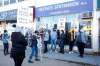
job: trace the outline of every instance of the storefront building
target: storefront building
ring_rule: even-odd
[[[94,52],[98,52],[99,51],[98,48],[99,48],[98,45],[99,45],[98,43],[99,39],[98,41],[98,35],[97,33],[93,33],[93,31],[98,32],[94,29],[98,29],[97,30],[99,29],[94,27],[96,26],[95,20],[96,16],[94,15],[98,15],[95,13],[98,11],[93,11],[97,8],[93,7],[96,5],[97,1],[91,0],[74,0],[72,1],[61,3],[50,5],[38,7],[36,9],[36,20],[34,20],[38,23],[37,24],[36,23],[37,27],[36,29],[38,30],[42,28],[44,28],[52,30],[53,28],[63,30],[69,30],[74,29],[78,30],[79,28],[79,24],[80,24],[85,27],[83,28],[85,31],[87,35],[87,45],[86,50]],[[97,34],[97,36],[94,35]]]
[[[10,27],[13,23],[17,23],[17,9],[13,9],[15,10],[11,10],[0,12],[0,30],[2,34],[4,29],[10,30],[8,29],[10,28],[9,25]]]
[[[13,24],[17,24],[18,26],[23,27],[23,29],[29,28],[29,29],[34,26],[33,23],[34,23],[33,20],[33,16],[34,4],[34,0],[3,0],[1,1],[0,2],[1,3],[0,10],[0,32],[3,33],[3,30],[6,29],[7,29],[9,33],[11,33],[13,29],[12,26]]]
[[[97,6],[96,10],[97,12],[97,16],[98,28],[98,34],[99,40],[98,38],[99,42],[99,53],[100,51],[100,3],[99,5],[100,1],[100,0],[97,0]]]

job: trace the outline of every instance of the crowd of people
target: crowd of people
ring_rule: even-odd
[[[14,62],[15,62],[15,66],[21,66],[23,61],[25,57],[25,50],[28,45],[30,47],[32,51],[29,57],[28,61],[29,63],[33,63],[32,59],[34,55],[36,61],[40,61],[39,56],[38,58],[39,51],[38,53],[39,46],[43,46],[41,47],[42,49],[42,53],[48,53],[49,51],[52,52],[58,52],[62,54],[66,53],[65,52],[65,48],[64,50],[65,45],[69,45],[69,54],[72,53],[73,53],[73,48],[75,44],[77,45],[79,53],[79,57],[83,58],[84,56],[84,50],[87,38],[86,40],[86,37],[84,31],[82,30],[82,26],[78,27],[80,28],[78,32],[76,34],[73,29],[73,31],[71,31],[65,30],[67,31],[62,30],[58,30],[54,29],[50,30],[46,29],[38,31],[26,31],[28,32],[24,35],[23,35],[21,30],[17,30],[16,32],[16,29],[12,32],[11,36],[8,35],[7,30],[4,30],[4,33],[2,35],[2,39],[4,47],[4,55],[6,55],[10,53],[10,57],[13,58]],[[11,50],[10,52],[8,51],[9,47],[9,39],[11,40],[12,44]],[[16,26],[17,25],[13,25],[14,28],[16,28]],[[41,45],[38,45],[39,44]]]

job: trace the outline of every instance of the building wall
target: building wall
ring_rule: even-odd
[[[15,3],[10,3],[10,0],[8,0],[9,1],[9,4],[8,5],[4,5],[4,2],[2,2],[3,5],[2,6],[0,6],[0,12],[4,12],[4,11],[6,12],[10,10],[14,10],[17,9],[17,10],[20,9],[22,7],[24,8],[24,7],[28,7],[28,6],[34,6],[34,0],[24,0],[24,1],[23,0],[16,0],[16,2]],[[4,28],[2,28],[2,30],[0,29],[1,32],[2,30],[7,29],[9,31],[10,34],[12,32],[12,25],[13,23],[8,23],[8,24],[6,24],[7,26],[5,26]],[[32,22],[32,24],[29,23],[29,24],[26,25],[26,26],[28,25],[29,26],[29,25],[32,25],[34,23]],[[32,19],[32,17],[29,18],[28,19]],[[17,12],[17,16],[18,16],[18,12]],[[33,14],[29,14],[33,16]],[[18,20],[17,20],[17,24],[18,24]],[[11,0],[11,1],[14,1],[14,0]],[[21,2],[18,2],[18,1],[21,1]],[[18,25],[18,26],[21,26],[21,25]],[[31,10],[33,12],[33,10]],[[23,29],[25,29],[24,27]],[[1,0],[0,0],[1,3]],[[4,0],[3,0],[4,1]],[[18,18],[18,17],[17,17]],[[0,27],[1,28],[1,27]]]
[[[35,5],[36,7],[45,6],[53,4],[61,3],[65,2],[74,1],[76,0],[41,0],[43,1],[39,0],[35,0]]]
[[[93,18],[92,27],[93,29],[91,33],[92,35],[92,50],[90,51],[94,52],[98,52],[99,50],[99,45],[100,47],[99,43],[99,39],[98,37],[99,35],[99,30],[98,32],[99,28],[99,24],[98,26],[99,22],[98,24],[98,18],[100,18],[100,11],[99,14],[96,10],[97,6],[97,0],[93,0],[93,5],[94,3],[93,8],[94,8],[93,11]],[[45,6],[53,4],[61,3],[71,1],[73,0],[64,1],[66,0],[51,0],[53,1],[49,0],[42,0],[42,3],[40,0],[36,0],[35,3],[36,7]],[[44,22],[43,19],[42,22]],[[49,3],[49,1],[50,1],[50,2]]]
[[[30,1],[27,0],[26,1],[20,2],[15,3],[7,5],[0,7],[0,12],[5,11],[16,9],[17,9],[22,6],[22,7],[25,6],[23,7],[28,6],[34,6],[34,0],[28,0]]]

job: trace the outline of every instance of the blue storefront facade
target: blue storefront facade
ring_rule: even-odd
[[[57,4],[45,6],[44,7],[40,7],[36,8],[36,17],[48,16],[59,15],[66,14],[70,14],[74,13],[75,14],[76,13],[80,13],[89,11],[93,11],[93,0],[74,0],[76,1],[72,1],[64,3]]]
[[[88,41],[87,39],[88,46],[85,48],[92,49],[92,45],[91,36],[92,38],[91,33],[91,24],[93,21],[93,0],[75,0],[73,1],[67,2],[56,4],[45,6],[40,7],[36,8],[36,9],[35,13],[36,11],[35,17],[36,15],[36,20],[35,20],[37,24],[35,25],[37,25],[36,29],[38,30],[42,28],[44,28],[52,30],[53,28],[57,29],[61,29],[62,31],[62,28],[65,32],[65,30],[69,30],[70,32],[70,30],[75,28],[77,31],[79,28],[79,24],[82,24],[84,26],[84,30],[86,30]],[[62,26],[60,25],[63,24]],[[56,28],[55,26],[56,24]]]

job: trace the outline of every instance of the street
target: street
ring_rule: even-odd
[[[28,63],[27,60],[28,56],[27,58],[27,55],[24,61],[22,66],[84,66],[79,64],[67,62],[53,59],[48,58],[44,58],[40,61],[34,61],[34,63]],[[13,61],[10,57],[9,55],[5,56],[3,54],[3,49],[1,45],[0,50],[0,66],[14,66],[14,62]],[[34,59],[33,58],[33,60],[34,60]]]
[[[41,61],[34,61],[34,56],[32,60],[35,62],[33,63],[28,63],[28,59],[31,52],[31,50],[28,46],[27,48],[26,53],[26,58],[25,58],[22,66],[50,66],[48,65],[53,66],[99,66],[100,65],[99,58],[100,60],[100,56],[85,55],[85,57],[83,58],[79,58],[77,53],[69,54],[66,52],[65,54],[61,54],[57,52],[51,52],[49,51],[48,53],[44,54],[42,52],[42,55],[39,51],[39,57]],[[9,55],[5,56],[4,57],[3,50],[3,45],[1,41],[0,42],[0,66],[14,66],[13,58],[12,60]],[[11,48],[11,45],[9,45],[9,52]]]

